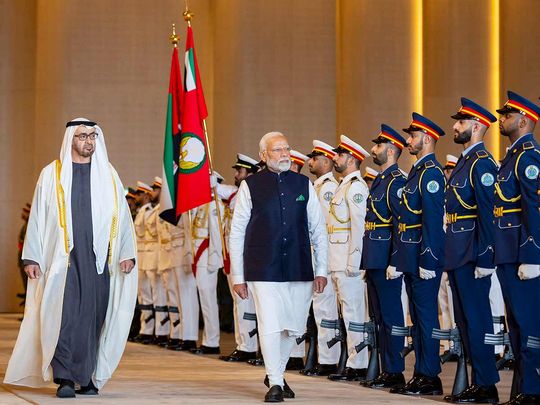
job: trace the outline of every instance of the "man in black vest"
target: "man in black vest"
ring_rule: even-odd
[[[313,291],[321,293],[327,284],[327,237],[324,218],[314,189],[308,178],[291,171],[290,147],[285,136],[277,131],[264,135],[260,142],[260,157],[266,164],[266,168],[244,180],[240,185],[229,238],[231,262],[231,271],[235,292],[244,300],[248,295],[248,284],[254,300],[257,314],[259,337],[267,375],[264,383],[270,388],[265,397],[265,402],[281,402],[285,398],[294,398],[295,394],[282,378],[296,338],[304,332]],[[314,262],[312,267],[311,246],[313,246]]]

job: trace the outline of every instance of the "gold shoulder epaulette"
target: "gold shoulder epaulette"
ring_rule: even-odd
[[[484,150],[479,150],[481,151],[477,151],[476,154],[478,158],[485,158],[489,156],[489,154]]]

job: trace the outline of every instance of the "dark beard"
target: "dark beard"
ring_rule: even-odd
[[[379,156],[378,155],[374,155],[373,157],[372,155],[373,161],[376,165],[381,166],[387,163],[388,160],[386,156],[379,158]]]
[[[464,144],[470,141],[470,140],[472,136],[472,128],[470,128],[460,133],[459,132],[457,136],[454,136],[454,142],[457,144]]]

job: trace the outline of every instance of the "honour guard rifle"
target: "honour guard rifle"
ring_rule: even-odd
[[[249,337],[254,337],[252,336],[258,335],[258,327],[257,318],[255,313],[251,313],[245,312],[242,319],[247,320],[254,321],[255,323],[255,327],[249,332],[248,333]],[[255,359],[251,359],[246,362],[249,364],[255,366],[260,366],[264,365],[264,361],[260,350],[260,345]]]
[[[443,330],[434,328],[432,332],[432,338],[440,340],[446,340],[450,342],[450,348],[447,353],[440,356],[440,360],[442,364],[450,360],[454,356],[458,356],[458,362],[452,391],[452,395],[457,395],[464,391],[468,386],[468,378],[467,365],[461,337],[458,328]]]
[[[296,343],[299,345],[308,340],[309,342],[309,348],[307,352],[304,370],[309,370],[313,369],[316,365],[318,360],[318,355],[317,344],[318,336],[317,327],[314,315],[313,309],[313,305],[311,305],[309,315],[307,320],[306,331],[302,336],[296,339]]]
[[[380,371],[379,352],[377,336],[377,327],[373,320],[363,323],[349,322],[349,331],[364,333],[364,339],[359,345],[355,346],[356,353],[358,353],[367,347],[370,352],[370,358],[366,375],[366,381],[370,381],[374,379],[379,375]]]
[[[393,325],[391,332],[392,336],[401,336],[407,339],[407,346],[405,346],[400,354],[401,357],[404,358],[414,350],[414,347],[412,339],[411,326],[397,326]]]

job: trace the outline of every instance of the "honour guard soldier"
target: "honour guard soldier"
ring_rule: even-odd
[[[145,236],[146,234],[145,221],[151,212],[152,208],[151,200],[152,196],[152,188],[145,183],[138,181],[137,194],[137,202],[140,207],[134,221],[134,225],[137,239],[138,265],[139,272],[138,279],[138,300],[141,313],[140,330],[139,335],[133,340],[144,344],[148,344],[152,342],[154,334],[154,323],[155,318],[152,295],[152,286],[151,279],[155,274],[146,270],[147,257],[152,254],[152,246],[146,242]]]
[[[527,348],[527,340],[529,336],[540,336],[540,222],[539,199],[540,147],[533,135],[534,127],[540,116],[540,107],[516,93],[508,91],[508,100],[502,108],[496,111],[501,115],[499,123],[501,135],[508,137],[511,145],[501,164],[495,185],[495,263],[505,302],[511,342],[517,364],[514,369],[516,385],[515,392],[520,393],[507,404],[540,404],[540,375],[536,372],[540,364],[540,352]]]
[[[291,170],[297,173],[300,173],[305,163],[309,158],[305,155],[295,150],[291,150],[290,152],[291,160]]]
[[[193,267],[196,280],[204,323],[203,337],[201,346],[197,349],[192,349],[191,352],[198,354],[221,354],[219,345],[220,339],[219,312],[217,298],[217,282],[218,270],[224,266],[220,233],[218,215],[223,218],[223,203],[218,199],[219,206],[213,198],[211,202],[198,207],[195,211],[192,227],[192,234],[195,253]]]
[[[342,134],[339,146],[335,148],[334,165],[335,170],[343,177],[335,192],[330,204],[328,222],[329,257],[328,265],[346,326],[348,330],[350,322],[361,324],[367,322],[366,287],[360,269],[362,250],[362,240],[364,233],[367,197],[369,193],[366,183],[362,178],[359,168],[361,163],[369,153],[358,144]],[[342,374],[329,374],[329,380],[364,380],[366,375],[368,360],[367,350],[362,350],[358,354],[354,348],[363,341],[363,333],[355,332],[347,330],[347,344],[349,355],[346,368]]]
[[[315,368],[305,370],[302,373],[309,376],[326,376],[336,372],[340,353],[338,344],[329,349],[327,343],[335,337],[335,330],[321,327],[321,322],[323,319],[334,320],[338,318],[337,305],[337,300],[334,288],[331,285],[322,292],[313,294],[313,311],[317,327],[318,337],[317,345],[318,351],[318,363]],[[314,187],[319,200],[326,224],[329,224],[329,206],[338,184],[333,175],[333,157],[336,155],[331,146],[318,140],[313,140],[313,151],[307,156],[311,159],[308,162],[310,173],[317,177],[314,183]],[[330,274],[326,277],[331,284]]]
[[[181,342],[176,346],[171,347],[171,350],[184,351],[195,349],[197,344],[199,328],[199,309],[200,311],[196,280],[192,268],[194,252],[189,213],[182,214],[177,225],[177,229],[172,236],[173,254],[173,262],[174,266],[181,267],[177,273],[179,280],[179,292],[181,315]]]
[[[363,178],[366,183],[367,184],[369,189],[371,189],[372,184],[375,178],[377,177],[378,173],[376,170],[370,167],[366,167],[364,173]]]
[[[438,301],[441,313],[442,329],[446,330],[455,328],[456,324],[455,323],[452,294],[447,273],[443,272],[438,295]],[[458,160],[456,156],[447,153],[446,158],[446,163],[443,169],[447,182],[450,177],[455,166]],[[440,341],[445,350],[444,356],[449,356],[449,361],[458,361],[458,356],[454,354],[450,354],[450,346],[449,341]]]
[[[146,271],[153,272],[151,277],[152,297],[154,307],[155,321],[155,338],[152,343],[160,345],[166,345],[170,331],[169,322],[169,317],[167,303],[167,292],[162,278],[162,274],[159,270],[159,260],[160,248],[158,230],[158,223],[160,207],[159,201],[162,179],[156,176],[152,185],[152,201],[153,207],[150,213],[145,220],[145,241],[152,247],[151,253],[147,253]]]
[[[304,340],[301,343],[294,346],[292,350],[291,355],[286,368],[288,370],[302,370],[304,367],[305,345]],[[295,150],[290,150],[291,166],[291,171],[298,173],[300,173],[305,163],[309,158],[305,155]]]
[[[446,398],[452,402],[498,403],[498,393],[495,385],[499,380],[492,348],[484,343],[485,333],[493,333],[493,324],[489,296],[491,284],[491,275],[495,272],[493,230],[493,210],[494,186],[497,173],[497,165],[483,143],[483,138],[490,125],[497,120],[490,112],[469,99],[461,98],[461,109],[451,117],[457,121],[453,127],[455,143],[463,145],[464,149],[448,180],[445,194],[446,206],[445,266],[452,292],[455,318],[472,370],[471,385],[461,393]]]
[[[403,373],[404,369],[404,359],[400,355],[403,348],[403,338],[391,335],[392,325],[405,326],[401,299],[403,276],[394,271],[392,278],[386,278],[387,266],[396,266],[396,239],[398,235],[398,220],[399,204],[406,179],[398,168],[397,161],[406,143],[404,138],[388,125],[382,124],[380,133],[373,141],[376,145],[372,148],[371,153],[374,161],[381,169],[373,181],[368,199],[361,269],[366,269],[366,278],[370,303],[378,328],[378,335],[382,367],[382,373],[375,379],[366,383],[367,386],[375,388],[394,388],[405,384]]]
[[[232,362],[245,362],[256,357],[258,346],[257,339],[257,335],[250,334],[255,328],[255,324],[252,319],[244,319],[244,314],[255,314],[255,307],[251,293],[248,293],[247,299],[241,299],[234,291],[234,286],[230,272],[230,267],[226,262],[225,269],[229,286],[233,300],[233,309],[234,325],[236,348],[230,355],[220,357],[221,360]],[[231,222],[236,202],[237,190],[242,181],[259,170],[258,162],[246,155],[238,153],[236,163],[232,166],[234,173],[235,190],[227,196],[220,194],[221,184],[217,188],[220,198],[226,200],[225,219],[225,239],[228,249],[229,245],[228,239],[231,227]]]
[[[442,385],[438,375],[441,371],[439,356],[439,342],[431,337],[434,328],[439,328],[437,298],[444,261],[444,231],[443,227],[445,178],[441,166],[437,161],[434,153],[437,140],[444,135],[444,131],[429,119],[417,113],[412,114],[413,121],[404,131],[408,133],[407,145],[409,152],[418,158],[410,172],[403,190],[399,216],[398,234],[397,267],[389,266],[388,273],[390,278],[395,271],[403,272],[410,303],[410,314],[412,322],[412,336],[415,353],[414,376],[401,388],[394,388],[389,392],[410,395],[442,395]]]

